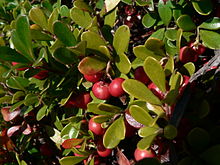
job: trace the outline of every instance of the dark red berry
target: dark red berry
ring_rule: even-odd
[[[90,132],[91,130],[94,134],[99,135],[103,135],[105,133],[105,129],[101,127],[101,124],[99,123],[97,123],[94,121],[95,117],[94,117],[90,119],[89,122],[89,127],[88,125]]]
[[[182,63],[195,62],[198,60],[198,56],[199,54],[192,48],[188,46],[185,46],[181,48],[180,51],[179,59]]]
[[[109,86],[109,91],[111,95],[115,97],[119,97],[123,95],[125,93],[122,87],[122,84],[125,79],[121,78],[116,78],[113,80],[112,81]]]
[[[136,67],[134,74],[134,78],[139,81],[145,84],[149,83],[150,81],[149,77],[147,76],[142,66],[141,66],[137,68]]]
[[[22,68],[16,68],[16,70],[21,71],[23,71],[29,69],[29,67],[24,67]],[[15,66],[19,64],[19,63],[16,62],[12,62],[12,65]]]
[[[99,81],[95,83],[92,88],[92,91],[95,97],[102,100],[106,100],[110,98],[111,96],[111,95],[108,88],[109,88],[109,84],[103,81]]]
[[[99,81],[101,78],[103,74],[104,73],[99,72],[98,73],[91,75],[84,75],[84,77],[87,81],[95,83]]]
[[[154,95],[158,97],[160,100],[164,99],[165,95],[152,81],[148,86],[148,88],[152,91]]]
[[[49,74],[48,70],[42,70],[35,75],[33,77],[37,79],[42,80],[48,77],[48,72]]]
[[[108,149],[104,147],[102,140],[101,138],[97,143],[97,151],[98,155],[102,157],[106,157],[110,156],[111,152],[112,154],[112,149]]]

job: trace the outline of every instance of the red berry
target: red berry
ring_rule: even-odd
[[[15,68],[17,69],[15,70],[22,71],[29,69],[28,67],[24,67],[22,68]],[[13,67],[14,66],[20,63],[15,62],[12,62]]]
[[[116,78],[113,80],[112,81],[109,86],[109,91],[111,95],[115,97],[119,97],[123,95],[125,93],[122,87],[122,84],[125,79],[121,78]]]
[[[157,96],[160,100],[164,99],[165,96],[163,92],[152,82],[148,85],[148,88],[152,91],[155,96]]]
[[[94,117],[90,119],[89,122],[89,130],[93,132],[94,134],[99,135],[103,135],[105,133],[105,129],[101,127],[101,124],[99,123],[97,123],[94,121],[95,117]]]
[[[127,5],[125,8],[125,13],[129,16],[130,16],[136,13],[136,9],[132,6]]]
[[[185,46],[181,48],[180,51],[179,60],[183,63],[192,62],[196,62],[198,60],[198,56],[199,54],[192,48],[188,46]]]
[[[156,155],[155,151],[151,149],[149,150],[141,150],[137,148],[134,153],[135,160],[138,161],[139,161],[145,158],[151,158],[156,157]]]
[[[141,67],[136,68],[134,74],[134,78],[139,81],[145,84],[149,83],[150,81],[149,77],[147,76],[143,68],[144,67],[139,66]]]
[[[109,88],[109,84],[103,81],[99,81],[95,83],[92,88],[92,91],[95,97],[102,100],[106,100],[110,98],[111,96],[111,95],[108,88]]]
[[[183,81],[180,88],[179,89],[179,94],[182,95],[186,87],[189,82],[190,77],[185,75],[183,75]]]
[[[125,136],[127,137],[131,137],[135,135],[136,129],[127,122],[127,120],[124,121],[125,124],[126,132]]]
[[[189,45],[191,48],[195,50],[198,54],[199,55],[203,54],[206,50],[206,47],[204,45],[200,44],[199,43],[196,47],[194,44],[194,42],[190,42]]]
[[[99,156],[103,157],[107,157],[112,153],[112,149],[108,149],[104,147],[102,140],[102,139],[98,141],[97,144],[97,152]]]
[[[92,99],[89,92],[85,92],[83,93],[82,93],[76,96],[75,95],[71,97],[70,98],[64,106],[68,108],[79,107],[77,108],[87,109],[87,104],[92,101]]]
[[[37,79],[42,80],[48,77],[48,71],[46,70],[42,70],[35,75],[33,77]]]
[[[50,157],[53,155],[53,151],[49,145],[48,144],[44,144],[40,146],[40,151],[42,155]]]
[[[99,72],[98,73],[91,75],[84,75],[84,77],[87,81],[95,83],[99,81],[101,78],[103,74],[104,73]]]

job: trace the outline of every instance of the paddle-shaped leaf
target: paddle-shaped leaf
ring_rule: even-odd
[[[135,105],[132,105],[129,109],[129,111],[132,117],[138,122],[146,126],[152,126],[152,125],[154,122],[154,120],[148,112],[144,109],[139,106]]]
[[[168,4],[164,4],[164,1],[162,0],[160,0],[158,5],[158,9],[159,15],[165,25],[168,26],[172,18],[172,11],[169,5]]]
[[[79,163],[88,157],[80,156],[66,156],[68,157],[64,157],[59,160],[59,163],[62,165],[70,165],[70,164],[74,165]]]
[[[19,77],[15,76],[17,77],[12,77],[7,80],[6,82],[7,86],[14,89],[18,89],[25,90],[25,89],[29,84],[29,80],[25,78],[21,77]]]
[[[78,56],[71,51],[63,47],[56,49],[53,54],[53,57],[59,62],[65,64],[73,64],[78,62],[79,60],[78,61]]]
[[[115,63],[117,67],[120,72],[125,74],[129,73],[129,72],[131,68],[131,64],[129,58],[125,55],[127,54],[121,53],[123,54],[119,54],[116,56]]]
[[[144,63],[144,70],[153,83],[163,92],[167,91],[166,90],[166,84],[165,73],[162,67],[159,62],[155,59],[151,57],[147,57]]]
[[[144,137],[150,136],[155,134],[159,134],[162,129],[158,126],[156,125],[155,125],[151,127],[144,127],[140,128],[138,132],[139,136]]]
[[[56,21],[53,25],[53,30],[55,34],[61,42],[62,41],[65,45],[70,46],[75,46],[77,43],[76,39],[71,31],[66,24],[63,23],[59,21]]]
[[[106,67],[106,62],[97,57],[98,56],[95,56],[91,57],[86,57],[82,60],[80,62],[78,66],[79,71],[83,74],[89,75],[94,74],[102,70]]]
[[[122,86],[125,92],[126,92],[130,95],[140,100],[148,102],[152,104],[156,104],[161,105],[161,102],[158,97],[157,97],[145,86],[146,85],[140,82],[141,81],[130,79],[125,80],[122,84]]]
[[[47,20],[43,12],[40,8],[36,7],[32,8],[29,12],[29,16],[32,21],[36,24],[43,28],[44,29],[48,30],[46,29],[48,29],[48,25]]]
[[[195,29],[196,27],[196,26],[192,19],[189,15],[184,15],[180,16],[177,20],[177,25],[182,29],[185,31],[190,31]]]
[[[124,117],[120,117],[111,124],[106,131],[103,138],[103,143],[105,147],[111,149],[116,147],[119,143],[119,142],[125,138],[125,130]]]
[[[220,49],[220,34],[216,32],[212,31],[202,30],[200,30],[200,36],[204,44],[211,49]]]
[[[216,30],[220,29],[220,18],[218,17],[214,17],[212,18],[211,18],[202,23],[199,27],[200,28],[202,28],[210,30]]]
[[[157,133],[153,134],[150,135],[145,137],[138,142],[137,147],[142,150],[148,149],[149,148],[156,137],[157,135]]]

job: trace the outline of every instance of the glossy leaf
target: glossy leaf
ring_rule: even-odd
[[[87,112],[91,112],[95,114],[102,115],[114,115],[115,113],[115,109],[117,112],[117,109],[116,108],[111,108],[101,105],[99,104],[101,103],[89,103],[87,106]],[[97,107],[100,106],[100,109]],[[113,109],[113,111],[111,110]]]
[[[201,39],[206,46],[211,49],[220,49],[220,34],[216,32],[212,31],[202,30],[200,30],[200,35]]]
[[[72,139],[67,139],[62,143],[62,147],[66,149],[70,149],[77,145],[81,144],[84,140],[85,139],[81,139],[71,138]]]
[[[159,62],[155,59],[151,57],[147,57],[145,60],[144,65],[144,70],[152,82],[163,92],[167,91],[166,90],[166,84],[165,73],[162,67]]]
[[[176,47],[177,45],[177,51],[178,55],[181,47],[181,41],[183,33],[183,30],[182,29],[178,29],[177,34]]]
[[[48,125],[46,125],[45,128],[45,130],[50,139],[55,143],[57,147],[61,147],[60,146],[62,143],[63,139],[61,138],[60,131],[59,131],[56,129]]]
[[[67,26],[67,25],[59,21],[56,21],[53,25],[53,30],[55,34],[61,42],[62,41],[65,45],[70,46],[75,46],[77,43],[76,39],[71,31]]]
[[[0,58],[2,60],[11,62],[26,63],[30,63],[30,62],[26,57],[21,54],[20,54],[16,51],[15,50],[5,46],[0,46],[0,55],[1,53]]]
[[[11,103],[13,104],[21,98],[25,96],[25,93],[22,91],[18,91],[13,95]]]
[[[127,54],[121,53],[123,54],[118,54],[116,57],[115,62],[116,66],[121,73],[128,74],[131,68],[131,64],[129,58],[125,55]]]
[[[107,13],[108,12],[116,7],[120,1],[121,0],[105,0],[105,5]]]
[[[48,22],[48,29],[52,34],[53,32],[53,26],[54,22],[58,20],[59,13],[57,7],[56,10],[55,8],[49,17]]]
[[[49,35],[41,31],[37,30],[31,30],[31,36],[33,40],[44,41],[50,41],[54,39]]]
[[[60,9],[60,15],[63,17],[69,17],[70,16],[70,12],[69,8],[65,5],[62,5]]]
[[[101,103],[99,104],[98,104],[97,108],[102,111],[113,113],[115,113],[115,114],[120,112],[122,110],[118,107],[110,104]]]
[[[168,6],[170,5],[164,4],[164,1],[160,0],[158,5],[158,9],[159,15],[165,25],[168,26],[172,18],[172,11],[170,7]]]
[[[73,21],[80,26],[84,28],[87,28],[92,22],[92,18],[89,13],[90,12],[84,11],[75,7],[71,9],[70,12],[70,16]]]
[[[107,58],[112,59],[112,57],[108,48],[106,47],[108,46],[100,46],[99,49],[100,52],[107,57]]]
[[[202,23],[199,27],[200,28],[211,30],[216,30],[220,29],[220,18],[218,17],[215,17],[211,18]]]
[[[106,44],[104,40],[96,33],[94,32],[89,31],[82,33],[81,39],[82,41],[86,41],[87,43],[87,48],[95,50],[99,50],[99,47],[102,46],[106,46]]]
[[[27,17],[28,16],[23,16],[19,16],[16,21],[16,31],[15,29],[12,33],[12,38],[11,38],[15,48],[23,54],[28,60],[33,61],[34,61],[35,58],[33,52],[32,46],[31,35],[29,25],[29,21]]]
[[[36,24],[43,28],[44,29],[48,30],[46,29],[48,29],[48,25],[47,20],[43,12],[40,8],[36,7],[32,8],[29,12],[29,16],[32,21]]]
[[[73,6],[75,6],[79,9],[83,10],[84,11],[92,12],[92,7],[85,2],[80,0],[75,0],[73,4],[75,5]]]
[[[138,132],[139,136],[143,137],[147,137],[152,135],[159,134],[159,133],[161,129],[161,128],[156,125],[155,125],[151,127],[148,127],[148,126],[140,128]]]
[[[167,31],[165,33],[166,38],[172,41],[175,41],[177,37],[177,30],[175,29],[167,29]]]
[[[163,51],[164,45],[164,44],[162,40],[156,38],[150,37],[152,38],[147,39],[145,43],[146,48],[152,51],[156,54],[160,56],[165,56],[164,49]]]
[[[37,113],[36,117],[37,121],[40,121],[45,115],[46,117],[48,107],[47,107],[45,104],[42,108],[41,107]]]
[[[114,36],[113,45],[117,54],[119,55],[125,53],[127,50],[129,42],[130,36],[130,31],[128,26],[124,25],[123,25],[119,27],[116,31]]]
[[[59,163],[62,165],[71,165],[69,164],[74,165],[75,165],[79,163],[88,157],[85,157],[81,156],[83,157],[75,156],[66,156],[68,157],[64,157],[59,160]]]
[[[15,76],[17,77],[12,77],[7,80],[6,81],[7,86],[14,89],[18,89],[25,90],[26,86],[27,88],[29,84],[29,80],[25,78],[21,77],[19,77]]]
[[[152,125],[154,122],[154,120],[148,112],[144,109],[136,105],[132,105],[129,109],[129,111],[132,117],[138,122],[146,126],[152,126]]]
[[[182,29],[184,30],[182,31],[190,31],[196,29],[196,26],[192,19],[189,15],[184,15],[180,16],[177,20],[177,25]]]
[[[79,60],[78,61],[78,56],[71,51],[63,47],[61,48],[59,48],[54,51],[53,56],[58,62],[65,64],[73,64],[78,62]]]
[[[89,75],[94,74],[101,71],[102,70],[106,67],[106,62],[101,60],[96,56],[92,56],[94,57],[86,57],[82,60],[80,62],[78,66],[79,71],[83,74]]]
[[[140,82],[141,81],[130,79],[125,80],[122,84],[122,86],[125,92],[126,92],[130,95],[140,100],[145,101],[150,103],[155,104],[161,105],[161,103],[159,99],[145,86],[146,85]]]
[[[157,15],[154,13],[147,13],[147,15],[146,13],[142,19],[142,23],[146,28],[150,28],[151,27],[156,23],[157,19]]]
[[[104,23],[106,25],[110,25],[108,26],[113,27],[115,23],[117,15],[118,8],[115,8],[114,10],[110,12],[105,16]]]
[[[153,33],[150,37],[151,38],[156,38],[160,40],[163,40],[165,32],[164,34],[165,30],[165,28],[159,28],[158,30]]]
[[[26,95],[24,100],[25,100],[24,104],[27,106],[29,106],[39,102],[37,95],[33,94],[28,94]]]
[[[105,147],[111,149],[116,147],[119,143],[119,142],[125,138],[125,129],[124,118],[122,117],[120,117],[111,124],[106,131],[103,138],[103,143]]]
[[[156,138],[157,134],[152,134],[150,135],[145,137],[138,142],[137,147],[142,150],[148,149],[151,145],[155,138]]]
[[[193,6],[194,8],[199,14],[204,15],[209,15],[212,11],[212,7],[213,9],[212,5],[212,1],[210,0],[201,0],[199,1],[192,1]]]

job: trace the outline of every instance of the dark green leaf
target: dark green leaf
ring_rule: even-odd
[[[163,40],[164,36],[165,28],[159,28],[158,30],[153,33],[150,37],[151,38],[156,38],[160,40]]]
[[[131,79],[128,79],[123,82],[122,86],[124,90],[125,91],[130,95],[140,100],[148,102],[152,104],[156,104],[161,105],[161,103],[159,99],[144,85],[146,84],[144,84],[139,81]]]
[[[147,39],[145,43],[146,48],[151,51],[152,51],[157,55],[161,56],[165,56],[164,49],[164,44],[162,40],[156,38],[150,37],[152,38]]]
[[[202,159],[206,161],[209,165],[219,165],[220,159],[219,152],[220,154],[220,145],[215,145],[213,146],[212,146],[206,150],[206,151],[201,154]]]
[[[70,46],[75,46],[77,43],[76,39],[71,31],[66,24],[63,23],[59,21],[56,21],[53,25],[53,30],[55,34],[61,42],[62,41],[65,45]]]
[[[50,41],[54,39],[49,35],[41,31],[32,29],[31,32],[31,36],[33,40],[46,41]]]
[[[122,54],[126,52],[128,47],[130,36],[130,31],[128,26],[124,25],[123,25],[119,27],[116,31],[114,36],[113,45],[118,55]]]
[[[200,35],[201,39],[206,46],[211,49],[220,49],[220,34],[216,32],[212,31],[202,30],[200,30]]]
[[[78,56],[71,51],[63,47],[56,49],[53,54],[53,57],[59,62],[65,64],[73,64],[78,62],[79,61]]]
[[[95,114],[102,115],[114,115],[115,113],[115,109],[113,109],[113,112],[111,108],[109,109],[109,107],[107,108],[102,106],[104,105],[100,105],[100,104],[101,103],[89,103],[87,106],[87,112],[91,112]],[[98,108],[99,104],[100,106],[102,108],[100,109]],[[111,110],[109,111],[107,110]]]
[[[48,107],[45,105],[37,112],[36,118],[38,122],[39,121],[45,116],[46,116]]]
[[[110,113],[115,113],[115,114],[120,112],[122,110],[118,107],[110,104],[101,103],[99,104],[98,104],[97,108],[102,111],[104,111]]]
[[[125,129],[124,118],[122,117],[120,117],[111,124],[106,131],[103,138],[103,143],[106,148],[110,148],[111,149],[116,147],[119,143],[119,142],[125,138]]]
[[[25,100],[24,104],[27,106],[33,105],[39,102],[39,100],[37,96],[38,95],[32,94],[27,94],[24,100]]]
[[[168,139],[174,139],[177,135],[177,128],[174,126],[170,124],[168,124],[164,129],[164,137]]]
[[[58,20],[59,12],[58,14],[58,9],[56,9],[58,8],[54,9],[50,16],[48,20],[48,29],[52,34],[53,32],[53,26],[54,22]]]
[[[166,90],[166,80],[165,73],[162,67],[159,62],[155,59],[151,57],[147,57],[145,60],[144,65],[144,70],[153,83],[163,92],[167,91]]]
[[[192,3],[194,8],[199,14],[204,15],[209,15],[212,11],[213,6],[212,5],[212,1],[210,0],[198,0],[200,1],[193,0]]]
[[[62,5],[60,9],[60,15],[63,17],[69,17],[70,16],[70,12],[69,8],[65,5]]]
[[[25,78],[21,77],[13,77],[9,78],[6,82],[7,86],[14,89],[18,89],[25,90],[25,89],[29,84],[29,80]]]
[[[177,25],[182,29],[185,31],[190,31],[196,29],[196,26],[192,19],[189,15],[184,15],[180,16],[177,20]]]

